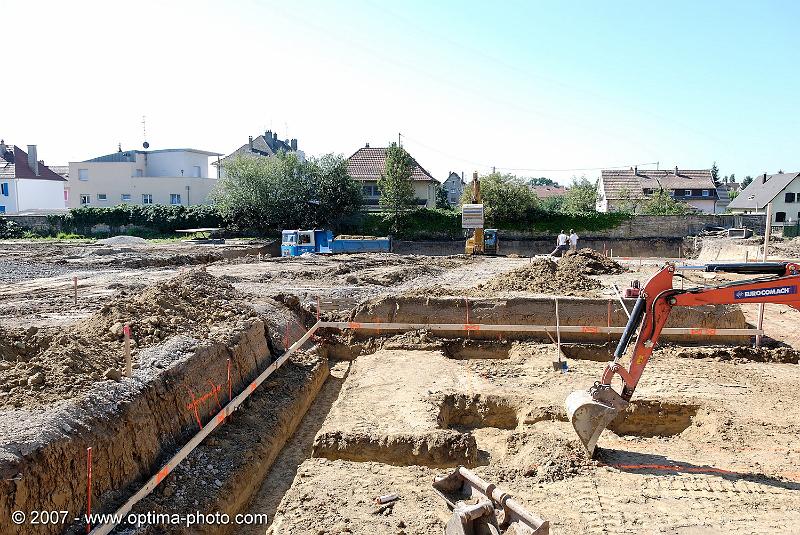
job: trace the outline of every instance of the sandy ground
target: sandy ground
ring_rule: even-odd
[[[352,369],[321,430],[361,430],[377,436],[391,436],[409,418],[419,433],[435,433],[442,391],[471,398],[496,396],[514,407],[519,421],[512,428],[489,409],[477,406],[468,426],[454,426],[476,439],[480,454],[476,471],[490,481],[501,484],[537,514],[551,521],[553,533],[793,533],[800,521],[800,453],[796,440],[800,422],[794,391],[800,375],[797,365],[785,364],[720,362],[713,358],[686,359],[669,348],[657,351],[637,392],[637,411],[600,438],[600,462],[575,461],[575,449],[579,449],[561,406],[568,392],[586,387],[599,377],[603,363],[574,360],[567,375],[552,371],[552,348],[523,344],[513,349],[508,360],[450,361],[440,353],[414,350],[379,352]],[[278,509],[272,533],[428,533],[441,527],[441,516],[447,509],[428,488],[434,474],[448,472],[420,466],[395,466],[392,449],[381,451],[383,462],[357,462],[317,457],[304,461]],[[398,492],[403,499],[388,513],[375,514],[372,499],[380,493]],[[424,376],[413,372],[424,367]]]
[[[800,428],[797,387],[800,371],[796,364],[751,361],[741,356],[727,357],[714,350],[658,349],[638,387],[636,408],[601,437],[599,461],[584,459],[564,413],[563,400],[571,390],[587,388],[600,377],[603,362],[571,360],[568,374],[552,371],[553,346],[517,343],[506,358],[455,360],[411,341],[347,362],[331,362],[331,375],[287,446],[278,455],[249,511],[273,514],[272,534],[307,533],[438,533],[447,517],[446,507],[430,490],[431,479],[462,459],[488,480],[505,487],[536,514],[551,521],[553,533],[800,533],[800,449],[795,442]],[[323,310],[344,313],[363,300],[392,293],[427,292],[434,288],[459,295],[533,261],[527,258],[431,257],[387,254],[281,259],[255,256],[245,249],[223,258],[228,248],[184,248],[180,245],[133,247],[0,241],[0,327],[17,329],[75,327],[123,295],[135,295],[198,264],[206,264],[208,273],[233,286],[243,300],[262,310],[297,295],[307,308],[320,302]],[[800,349],[799,311],[769,304],[765,320],[766,341]],[[662,263],[658,259],[622,260],[626,272],[602,275],[586,294],[601,297],[614,295],[611,284],[627,287],[634,278],[644,282]],[[683,284],[716,284],[736,278],[723,274],[711,279],[689,271]],[[403,497],[394,507],[377,510],[372,498],[393,491]],[[537,292],[493,288],[497,296],[531,295]],[[743,306],[748,321],[755,324],[758,306]],[[78,276],[78,302],[73,304],[72,277]],[[263,533],[263,527],[245,533]]]

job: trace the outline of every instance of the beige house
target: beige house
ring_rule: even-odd
[[[372,147],[368,145],[357,150],[347,161],[347,170],[351,177],[362,185],[365,209],[373,211],[380,210],[379,201],[378,179],[385,171],[386,147]],[[436,188],[439,182],[434,178],[412,158],[413,162],[413,167],[411,179],[417,203],[420,207],[434,208],[436,204]]]
[[[68,209],[83,206],[99,207],[126,204],[196,205],[209,203],[209,195],[216,186],[217,179],[209,176],[209,157],[222,155],[218,153],[193,149],[164,149],[148,151],[135,150],[119,152],[80,162],[70,162],[69,167],[68,181],[65,187],[65,198]]]
[[[613,212],[625,207],[636,213],[652,194],[659,190],[667,191],[673,199],[686,203],[698,212],[712,214],[725,212],[729,202],[727,190],[716,186],[710,169],[694,170],[679,169],[676,165],[675,169],[663,170],[641,169],[636,168],[624,169],[602,170],[598,188],[596,210],[600,212]]]

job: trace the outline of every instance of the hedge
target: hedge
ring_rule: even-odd
[[[171,233],[178,229],[205,227],[219,227],[225,224],[215,207],[207,205],[193,205],[188,207],[181,205],[174,206],[168,205],[123,205],[111,207],[86,207],[71,209],[67,214],[47,217],[51,226],[87,234],[91,233],[91,229],[96,225],[108,225],[112,230],[129,225],[150,229],[162,233]]]

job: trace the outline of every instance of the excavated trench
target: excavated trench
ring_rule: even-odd
[[[177,337],[141,353],[141,364],[130,380],[98,382],[88,397],[66,401],[44,412],[10,411],[2,421],[0,449],[0,517],[8,518],[14,510],[66,510],[79,514],[86,510],[86,447],[93,447],[93,511],[112,512],[198,430],[197,418],[206,423],[228,399],[225,390],[228,358],[232,362],[234,394],[244,388],[275,357],[270,350],[271,336],[262,319],[253,319],[225,338],[213,341]],[[271,377],[222,427],[209,436],[152,494],[134,508],[133,512],[189,510],[243,512],[269,481],[269,471],[309,410],[317,403],[329,403],[316,418],[325,419],[341,402],[344,391],[331,394],[339,399],[330,403],[315,399],[329,376],[329,360],[349,360],[355,365],[378,350],[410,348],[436,353],[456,366],[458,360],[508,359],[515,343],[505,340],[424,337],[412,342],[387,336],[381,339],[330,340],[313,351],[300,353]],[[545,482],[582,470],[586,462],[572,455],[546,455],[529,450],[530,444],[556,444],[552,447],[568,454],[576,445],[537,434],[525,427],[541,421],[563,423],[565,416],[561,407],[533,407],[514,397],[459,392],[457,387],[437,393],[421,392],[432,408],[431,428],[370,432],[359,429],[320,429],[298,445],[302,454],[291,453],[290,468],[311,457],[434,467],[482,464],[480,440],[502,433],[504,449],[527,459],[540,459],[534,466],[520,465],[519,469]],[[689,428],[700,406],[672,401],[637,400],[608,427],[614,434],[646,437],[673,436]],[[612,344],[565,344],[563,348],[569,359],[606,361]],[[206,525],[197,527],[144,526],[130,533],[235,533],[233,526]],[[35,533],[78,533],[85,529],[80,523],[69,526],[42,526]],[[34,533],[25,526],[13,526],[9,533]],[[562,466],[561,458],[570,458],[570,466]],[[491,305],[482,314],[491,314]]]

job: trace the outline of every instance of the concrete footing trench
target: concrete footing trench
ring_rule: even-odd
[[[413,264],[413,277],[357,286],[346,296],[332,282],[321,299],[305,259],[242,260],[170,273],[86,305],[81,317],[72,323],[30,325],[0,324],[0,533],[86,533],[85,511],[113,514],[239,393],[251,394],[121,519],[113,533],[440,534],[450,513],[431,488],[433,478],[463,464],[510,492],[531,512],[550,521],[552,533],[789,533],[800,524],[800,466],[797,352],[785,342],[754,350],[747,335],[715,336],[714,329],[752,328],[752,310],[736,306],[710,306],[676,311],[667,327],[699,329],[697,333],[671,335],[656,350],[630,406],[607,427],[595,458],[588,458],[567,420],[563,402],[570,391],[587,389],[601,374],[619,335],[592,331],[561,333],[561,352],[546,333],[368,328],[368,323],[504,325],[555,325],[555,296],[534,291],[491,295],[468,280],[474,271],[502,273],[528,266],[448,257],[429,264],[398,254],[392,259]],[[628,316],[614,294],[558,297],[559,326],[623,326]],[[315,324],[321,321],[347,321],[360,329],[320,328],[255,389],[253,381]],[[125,325],[130,326],[132,376],[125,374]],[[634,264],[614,277],[645,278],[648,270]],[[307,280],[290,291],[277,278],[283,273]],[[336,260],[329,273],[358,278],[352,269]],[[388,506],[375,505],[374,498],[393,493],[401,498]],[[776,339],[789,309],[775,312]],[[553,367],[558,358],[568,361],[566,373]],[[55,521],[41,511],[66,511]],[[17,511],[26,514],[23,523],[9,521]],[[441,292],[443,276],[454,282]],[[377,269],[364,259],[363,270]]]

